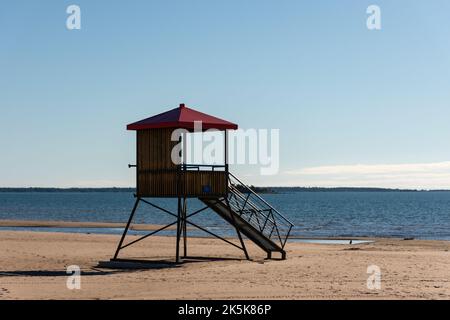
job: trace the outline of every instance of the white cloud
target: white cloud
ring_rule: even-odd
[[[324,174],[378,174],[397,173],[428,172],[448,170],[450,173],[450,160],[445,162],[427,163],[403,164],[380,164],[366,165],[362,164],[350,165],[321,166],[305,168],[295,171],[286,171],[287,174],[315,175]]]
[[[323,166],[310,167],[294,170],[284,172],[287,185],[314,186],[323,186],[330,187],[347,186],[370,187],[404,188],[427,189],[450,189],[450,161],[427,163],[391,164],[365,164],[345,165]]]

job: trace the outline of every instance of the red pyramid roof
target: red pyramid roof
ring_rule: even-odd
[[[183,103],[179,107],[133,123],[127,125],[127,130],[138,130],[160,128],[182,128],[190,130],[194,130],[194,121],[202,121],[202,130],[211,129],[216,129],[220,130],[231,129],[236,129],[238,128],[237,124],[212,116],[206,114],[187,107]]]

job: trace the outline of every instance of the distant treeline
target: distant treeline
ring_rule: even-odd
[[[437,192],[435,191],[442,192],[450,191],[450,190],[429,190],[407,189],[381,188],[361,187],[302,187],[270,187],[275,193],[298,192],[428,192],[430,191]]]
[[[250,186],[252,190],[258,193],[281,193],[304,192],[431,192],[429,191],[438,192],[449,192],[450,190],[428,190],[406,189],[373,188],[347,187],[323,188],[325,187],[264,187]],[[28,188],[0,188],[0,192],[123,192],[134,193],[136,188],[121,188],[117,187],[103,188],[52,188],[30,187]],[[237,186],[243,193],[248,191],[244,188]]]
[[[259,187],[251,185],[252,186],[248,186],[255,192],[260,193],[276,193],[276,191],[271,187]],[[248,189],[247,188],[242,186],[243,185],[235,185],[236,188],[240,191],[244,193],[248,193]]]
[[[114,187],[106,188],[52,188],[30,187],[28,188],[0,188],[0,192],[135,192],[135,188],[118,188]]]
[[[361,187],[258,187],[253,185],[249,187],[254,191],[258,193],[281,193],[304,192],[427,192],[431,191],[436,192],[446,192],[450,191],[450,190],[429,190],[407,189],[379,188]],[[239,186],[235,186],[242,192],[247,192],[246,188]]]

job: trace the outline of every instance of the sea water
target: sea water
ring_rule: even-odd
[[[422,239],[435,239],[450,240],[450,192],[335,192],[331,191],[261,194],[264,198],[295,224],[292,235],[299,237],[342,237],[346,238],[367,236],[372,237],[412,237]],[[0,219],[111,222],[126,222],[135,200],[130,192],[0,192]],[[236,233],[234,229],[211,211],[207,210],[192,217],[192,221],[217,234],[233,237]],[[134,222],[141,223],[163,224],[173,222],[175,217],[142,203],[136,213]],[[102,233],[120,233],[122,228],[48,228],[47,231],[64,231]],[[176,214],[176,199],[152,199],[154,203]],[[188,211],[192,212],[203,206],[198,200],[188,200]],[[190,231],[192,235],[207,235],[199,231]],[[143,231],[132,231],[139,234],[147,233]],[[17,228],[25,231],[31,228]],[[162,234],[172,234],[170,231]],[[36,231],[41,228],[32,228]]]

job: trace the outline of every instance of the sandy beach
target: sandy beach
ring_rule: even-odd
[[[119,239],[117,235],[8,231],[0,231],[0,299],[450,299],[450,242],[391,239],[377,239],[372,243],[353,245],[329,245],[292,242],[287,245],[288,259],[284,261],[264,260],[265,254],[248,243],[253,261],[244,260],[241,252],[221,241],[205,238],[189,239],[189,255],[195,257],[207,256],[219,258],[210,260],[193,258],[181,265],[168,264],[151,264],[151,268],[142,270],[106,269],[97,267],[99,260],[110,260]],[[121,258],[148,259],[173,259],[175,239],[171,237],[154,237],[151,242],[146,240],[124,250]],[[78,265],[81,269],[81,290],[68,290],[66,284],[68,275],[65,268],[70,265]],[[367,269],[368,265],[377,265],[381,271],[381,290],[371,290],[367,288]]]

